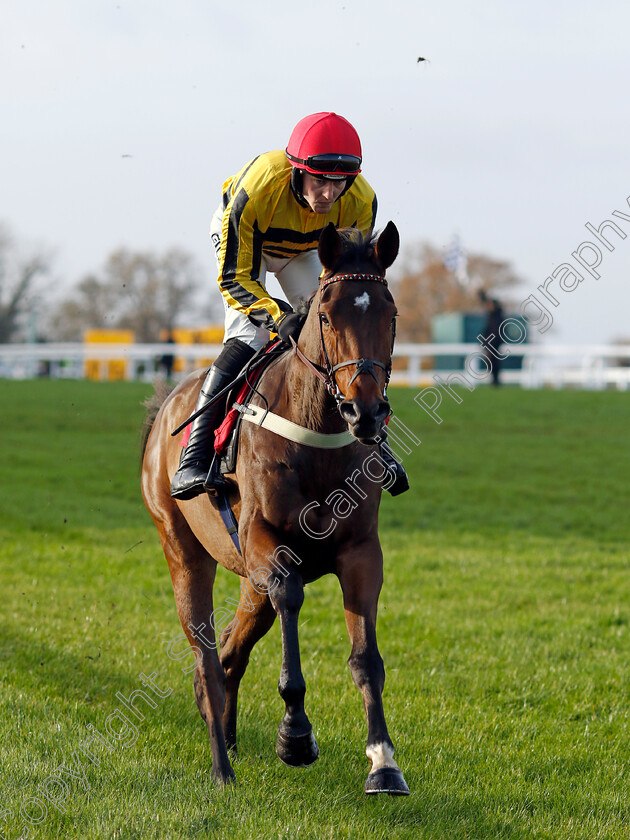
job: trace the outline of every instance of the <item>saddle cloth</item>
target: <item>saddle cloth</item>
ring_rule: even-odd
[[[242,385],[235,398],[229,400],[232,406],[227,412],[225,417],[221,424],[215,431],[214,450],[220,457],[228,447],[230,439],[235,429],[237,421],[240,415],[234,404],[242,405],[246,403],[247,399],[252,391],[251,385],[247,382]],[[260,368],[257,368],[249,378],[254,385],[263,367],[261,364]]]
[[[215,432],[215,461],[214,468],[221,474],[234,473],[236,466],[240,428],[243,416],[234,406],[247,406],[264,371],[272,361],[289,350],[279,338],[275,338],[259,351],[258,358],[251,361],[247,379],[238,389],[235,395],[234,391],[229,393],[227,403],[228,410],[223,421]]]

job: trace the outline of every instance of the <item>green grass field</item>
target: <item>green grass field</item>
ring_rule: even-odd
[[[366,727],[361,699],[345,664],[349,651],[338,584],[331,576],[309,586],[300,622],[307,709],[321,749],[320,761],[306,771],[287,768],[274,755],[275,736],[284,709],[276,688],[281,663],[278,623],[254,651],[241,691],[237,787],[219,791],[209,782],[210,749],[185,667],[192,660],[173,661],[165,647],[180,632],[166,563],[139,492],[139,431],[147,385],[41,381],[2,382],[0,722],[0,836],[40,838],[197,838],[350,840],[497,838],[627,838],[630,824],[630,610],[629,553],[630,399],[627,394],[476,389],[458,405],[444,398],[444,422],[439,427],[413,402],[413,390],[391,389],[398,416],[423,440],[405,460],[413,485],[412,493],[383,500],[380,525],[387,566],[379,616],[379,640],[387,671],[385,706],[398,760],[413,793],[408,798],[366,798],[362,791],[369,766],[364,754]],[[104,733],[107,718],[125,709],[116,695],[142,688],[140,674],[152,675],[165,696],[110,750],[94,741],[91,760],[78,749],[90,736],[89,726]],[[238,579],[220,569],[215,604],[239,594]]]

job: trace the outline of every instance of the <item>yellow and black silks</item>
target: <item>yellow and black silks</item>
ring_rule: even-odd
[[[271,298],[259,281],[263,254],[272,258],[289,259],[317,247],[321,231],[331,221],[338,227],[355,227],[364,233],[374,227],[377,205],[375,193],[362,175],[358,175],[351,186],[334,204],[328,214],[318,214],[298,201],[291,187],[292,167],[282,150],[261,154],[223,184],[223,204],[225,208],[219,254],[219,286],[229,305],[246,315],[256,326],[275,331],[274,323],[279,319],[283,311],[275,300]]]

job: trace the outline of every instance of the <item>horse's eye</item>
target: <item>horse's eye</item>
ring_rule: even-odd
[[[320,313],[320,317],[321,323],[325,326],[329,327],[330,323],[327,317],[327,316],[322,313]]]

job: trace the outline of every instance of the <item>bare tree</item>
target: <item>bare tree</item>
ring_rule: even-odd
[[[0,226],[0,342],[5,343],[18,337],[20,329],[20,318],[27,309],[31,301],[30,295],[37,277],[46,275],[50,268],[50,258],[42,253],[33,253],[22,255],[15,241],[6,226]]]
[[[73,295],[61,303],[53,319],[53,331],[60,338],[79,340],[86,328],[121,328],[133,330],[139,342],[159,341],[161,330],[171,330],[178,319],[191,305],[194,293],[201,283],[201,271],[192,255],[180,249],[173,248],[162,255],[119,249],[109,256],[101,273],[84,277],[75,288]]]
[[[494,259],[480,254],[471,254],[468,258],[468,274],[472,279],[470,285],[462,285],[444,265],[442,252],[430,244],[425,244],[406,255],[401,275],[393,283],[394,293],[399,314],[396,334],[400,340],[415,342],[431,342],[431,322],[434,315],[445,312],[462,312],[478,310],[480,306],[479,293],[481,288],[488,292],[515,285],[520,281],[508,262]]]

